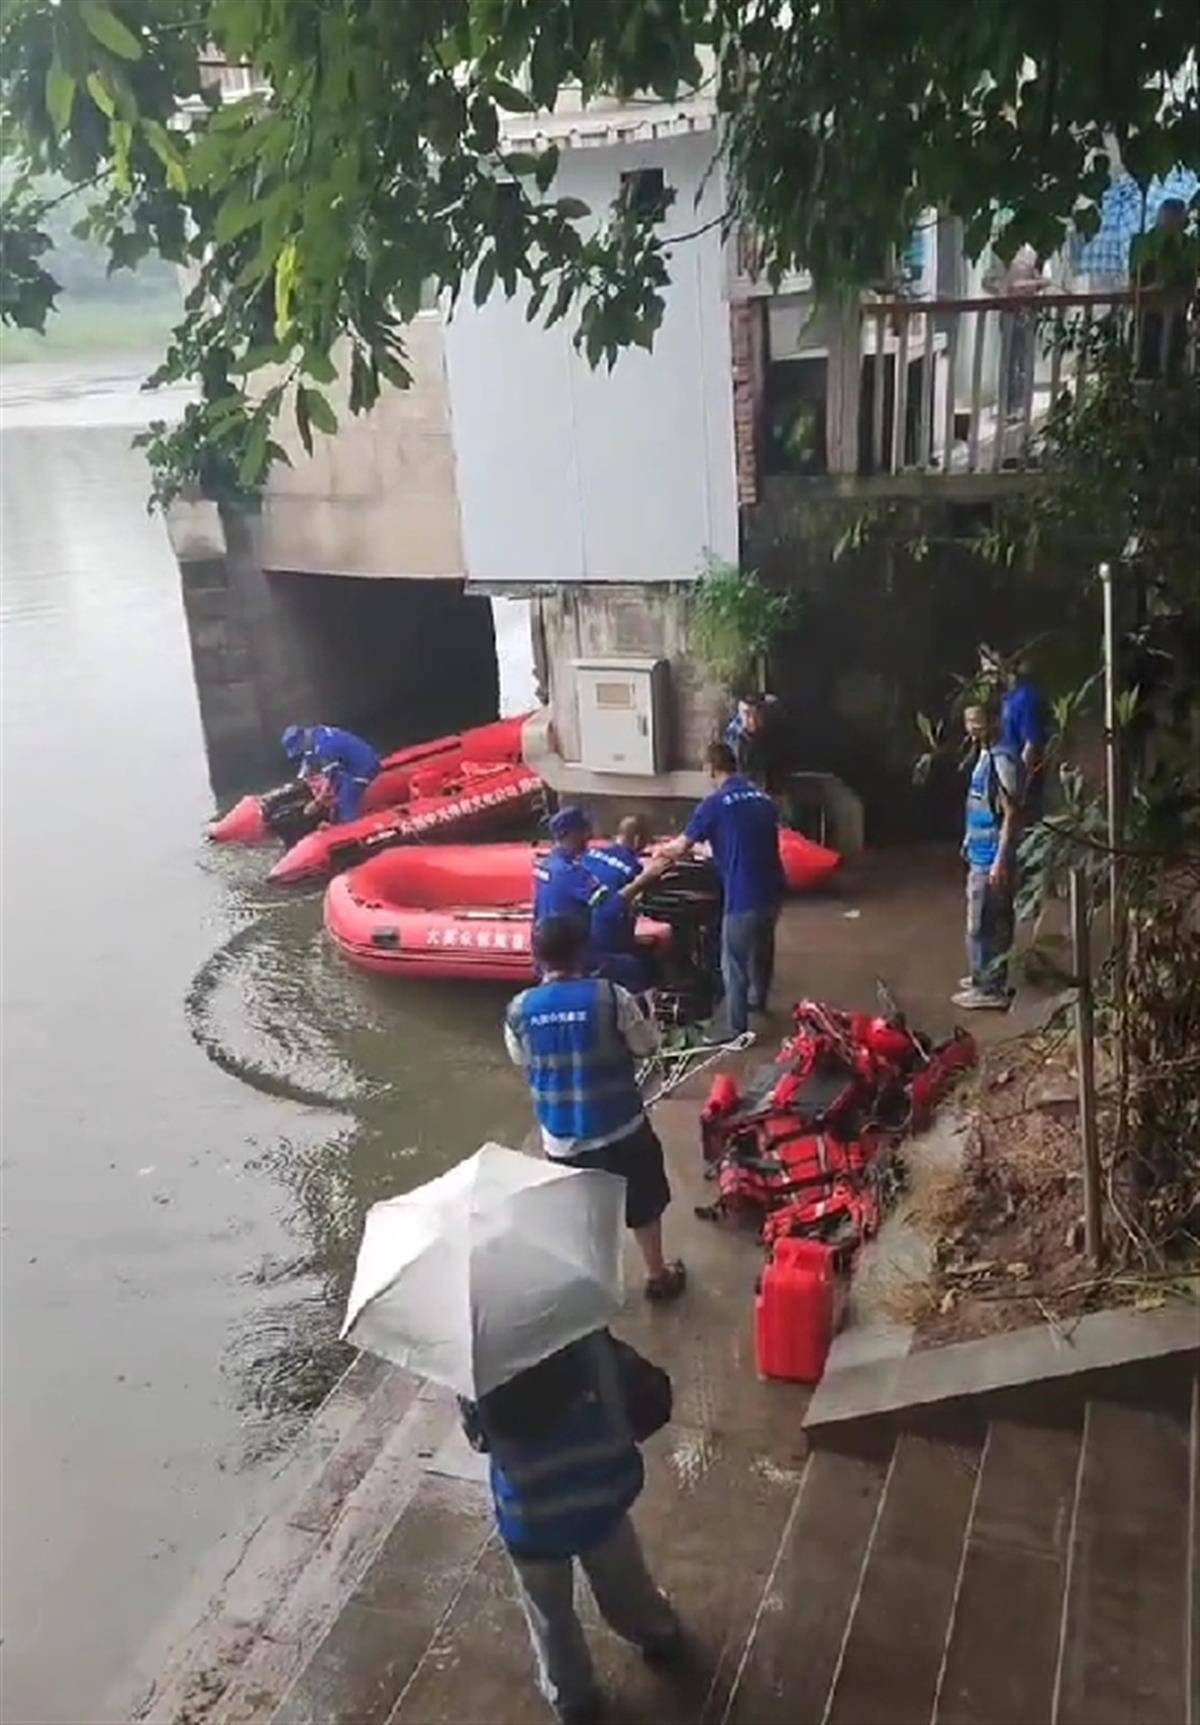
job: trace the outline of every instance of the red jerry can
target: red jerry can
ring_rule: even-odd
[[[765,1377],[816,1384],[821,1378],[839,1316],[841,1296],[835,1251],[825,1244],[798,1237],[784,1237],[775,1243],[771,1257],[763,1270],[756,1299],[756,1351],[758,1372]]]

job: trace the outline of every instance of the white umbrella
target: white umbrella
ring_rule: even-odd
[[[624,1182],[602,1171],[569,1169],[489,1143],[445,1174],[404,1195],[375,1204],[367,1215],[342,1337],[473,1399],[607,1322],[620,1306]]]

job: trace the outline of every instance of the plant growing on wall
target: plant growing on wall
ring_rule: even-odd
[[[765,685],[766,658],[772,643],[794,618],[794,595],[766,588],[754,571],[743,571],[733,564],[711,560],[697,582],[693,596],[692,638],[699,657],[715,679],[731,688],[743,680],[753,680],[761,688]]]

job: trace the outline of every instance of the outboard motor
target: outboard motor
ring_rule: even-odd
[[[306,812],[317,793],[312,783],[302,779],[294,779],[263,794],[260,799],[263,822],[268,831],[288,848],[317,827],[320,816]]]
[[[637,908],[646,916],[671,926],[673,939],[659,961],[659,973],[655,980],[659,1015],[666,1026],[694,1023],[710,1017],[716,1005],[720,947],[721,889],[714,865],[704,859],[683,858],[641,896]]]

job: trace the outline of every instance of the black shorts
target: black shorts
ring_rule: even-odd
[[[566,1165],[583,1169],[598,1168],[620,1177],[626,1181],[626,1225],[630,1228],[644,1227],[660,1218],[670,1202],[671,1192],[666,1173],[662,1145],[648,1119],[643,1119],[629,1134],[611,1143],[581,1154],[561,1159]]]

